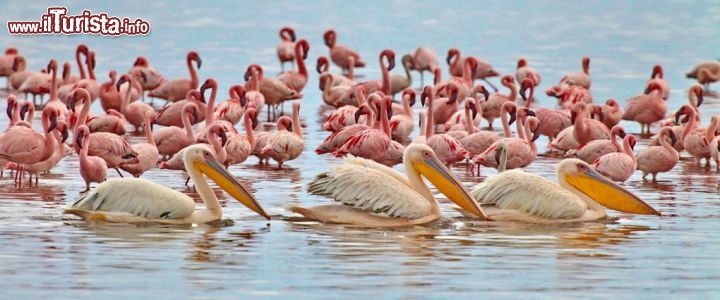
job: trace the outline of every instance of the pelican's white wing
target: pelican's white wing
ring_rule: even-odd
[[[84,195],[72,204],[72,208],[90,211],[111,212],[122,212],[149,219],[180,219],[190,216],[195,209],[195,203],[192,198],[178,191],[144,179],[134,178],[119,178],[106,181]]]
[[[587,204],[575,194],[540,176],[519,170],[510,170],[488,178],[482,183],[478,184],[471,194],[478,203],[485,205],[493,205],[501,209],[511,209],[544,218],[555,219],[566,219],[582,217],[587,209]]]
[[[332,167],[331,171],[320,174],[308,185],[308,191],[313,194],[326,196],[348,205],[379,215],[391,217],[400,217],[415,219],[427,216],[431,209],[431,204],[418,193],[410,188],[408,179],[395,170],[367,159],[357,158],[347,158],[344,164]]]

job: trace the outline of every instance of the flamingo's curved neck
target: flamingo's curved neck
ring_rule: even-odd
[[[210,98],[206,106],[206,112],[205,114],[206,116],[205,123],[207,127],[215,122],[215,116],[214,112],[215,108],[215,102],[217,94],[217,86],[213,86],[211,87],[211,91]]]
[[[192,60],[189,56],[186,60],[186,62],[191,78],[191,86],[192,90],[197,88],[199,84],[199,80],[197,72],[194,67],[192,63]]]
[[[76,51],[76,60],[78,67],[78,68],[80,75],[80,79],[86,79],[86,74],[80,57],[81,53],[80,51]]]
[[[431,137],[434,133],[434,123],[433,98],[435,98],[431,95],[428,95],[427,102],[427,110],[425,122],[425,133],[426,139]]]
[[[389,95],[390,95],[391,90],[391,86],[389,70],[388,69],[384,62],[383,57],[387,57],[384,55],[380,55],[380,62],[382,74],[382,85],[381,89],[384,94]]]
[[[302,43],[297,43],[295,46],[295,56],[298,68],[298,73],[302,75],[303,77],[308,78],[308,73],[306,65],[303,56],[304,52],[303,48]]]
[[[249,117],[247,111],[244,116],[244,121],[243,119],[245,129],[246,131],[246,136],[250,144],[250,149],[254,149],[255,145],[255,138],[251,120]]]
[[[54,101],[59,101],[57,94],[57,87],[56,82],[57,84],[57,67],[56,65],[52,67],[51,74],[52,76],[51,81],[50,94],[50,98],[47,102]]]
[[[472,120],[471,108],[467,105],[464,112],[465,118],[463,121],[466,131],[470,134],[474,133],[474,130]],[[466,99],[467,102],[470,99]]]
[[[156,146],[151,127],[151,124],[153,119],[153,115],[151,113],[150,116],[146,118],[146,119],[143,125],[144,130],[146,138],[148,144],[155,146]]]
[[[346,77],[351,80],[354,80],[354,73],[355,59],[353,56],[349,56],[348,59],[348,64],[347,75]]]
[[[501,116],[501,121],[503,128],[504,137],[508,138],[513,136],[512,135],[510,128],[509,121],[507,116],[508,112],[504,105],[501,107],[500,118]]]
[[[294,106],[293,104],[292,121],[292,129],[294,134],[299,137],[302,137],[302,131],[299,116],[299,106],[295,104]]]
[[[192,127],[192,125],[189,119],[189,115],[187,110],[184,109],[181,113],[181,120],[187,137],[189,137],[189,140],[195,140],[194,133]]]

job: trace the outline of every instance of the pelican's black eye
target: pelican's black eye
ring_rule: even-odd
[[[424,153],[423,151],[423,155],[425,158],[429,158],[433,155],[428,151],[425,151]]]

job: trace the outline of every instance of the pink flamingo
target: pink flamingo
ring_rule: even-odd
[[[458,90],[458,96],[460,99],[464,99],[470,95],[472,91],[473,87],[473,74],[476,70],[477,60],[471,57],[464,60],[463,65],[463,71],[461,76],[452,76],[447,80],[435,85],[435,96],[449,96],[451,91],[447,89],[448,85],[452,82],[457,86]]]
[[[458,99],[460,96],[459,92],[459,88],[457,84],[453,82],[449,82],[443,87],[449,91],[447,93],[448,97],[441,97],[434,100],[436,106],[433,112],[433,117],[435,124],[430,124],[434,126],[440,124],[444,125],[458,110]],[[461,100],[465,98],[460,98]]]
[[[528,78],[530,83],[533,88],[538,86],[541,81],[541,77],[537,71],[533,67],[528,66],[526,58],[520,58],[517,62],[515,77],[518,83],[523,83]]]
[[[439,160],[449,167],[454,163],[467,158],[468,153],[456,139],[446,134],[434,134],[434,97],[432,87],[426,86],[423,90],[421,101],[423,104],[427,103],[427,119],[425,122],[425,134],[424,138],[417,139],[414,142],[418,141],[426,144],[432,148],[436,154]]]
[[[306,85],[308,80],[308,72],[305,63],[309,49],[309,44],[306,39],[301,39],[294,45],[295,59],[297,60],[298,72],[291,71],[285,72],[278,76],[277,79],[285,84],[297,92],[300,93]]]
[[[620,106],[616,100],[611,98],[611,99],[606,100],[605,104],[601,106],[599,105],[593,107],[593,112],[596,114],[601,116],[600,121],[604,124],[609,128],[611,128],[619,123],[622,118],[624,111]]]
[[[285,73],[284,68],[286,62],[293,63],[296,57],[296,53],[295,49],[296,45],[296,37],[293,28],[289,27],[284,27],[280,29],[279,34],[281,41],[276,48],[277,55],[279,60],[281,64],[281,73]]]
[[[410,70],[412,63],[412,55],[406,54],[401,58],[401,62],[405,74],[392,74],[390,77],[390,93],[393,98],[399,92],[404,90],[412,85],[412,76]]]
[[[51,107],[59,112],[58,118],[64,121],[69,113],[69,111],[64,103],[61,102],[58,97],[57,86],[57,63],[53,58],[48,65],[48,69],[51,73],[50,96],[48,101],[45,105],[45,107]]]
[[[245,96],[249,107],[254,107],[259,113],[265,105],[265,99],[264,95],[260,91],[260,82],[263,76],[263,70],[261,66],[256,64],[252,64],[248,66],[244,75],[246,82],[244,86],[246,92]],[[268,120],[270,117],[268,114]]]
[[[655,183],[657,173],[670,171],[676,165],[679,160],[679,154],[667,141],[664,137],[668,137],[673,145],[677,139],[675,135],[669,127],[663,127],[659,133],[661,146],[649,146],[639,152],[636,157],[637,163],[637,169],[642,171],[642,178],[645,179],[648,174],[652,174],[652,179]]]
[[[646,89],[649,88],[651,82],[657,82],[661,87],[660,93],[663,99],[667,99],[670,93],[670,89],[668,81],[664,78],[663,69],[661,65],[658,64],[653,67],[652,73],[650,79],[646,83]]]
[[[475,98],[471,97],[467,97],[464,102],[465,102],[465,111],[458,111],[451,116],[445,123],[444,126],[445,131],[466,131],[469,133],[479,130],[478,126],[479,126],[482,120],[482,112],[476,113],[478,109],[482,110],[479,103]],[[469,126],[473,127],[472,131],[466,123],[467,109],[472,109],[473,113],[471,114],[475,117],[469,120]],[[472,102],[472,107],[469,106],[468,102]]]
[[[636,139],[634,135],[629,134],[624,137],[623,142],[623,152],[616,152],[608,153],[598,158],[592,163],[592,167],[600,173],[614,181],[623,182],[627,180],[633,174],[637,167],[637,161],[633,151],[636,141]]]
[[[459,140],[460,143],[469,154],[469,158],[475,156],[483,152],[488,148],[496,141],[500,139],[500,136],[496,133],[492,131],[480,130],[474,126],[467,115],[464,121],[468,135]],[[466,107],[471,103],[475,106],[476,112],[479,116],[482,114],[480,105],[475,104],[477,101],[469,101],[466,98]],[[470,114],[469,113],[466,108],[466,114]]]
[[[117,73],[115,70],[111,70],[108,75],[109,77],[109,81],[105,82],[100,85],[99,91],[99,95],[101,106],[106,113],[108,109],[113,109],[117,111],[121,110],[122,100],[123,99],[118,91],[115,84],[116,82]]]
[[[351,105],[346,105],[339,108],[328,116],[327,120],[321,125],[324,130],[335,132],[343,128],[357,123],[356,118],[357,112],[359,108]],[[361,107],[367,102],[366,97],[366,90],[364,86],[358,86],[355,90],[358,106]]]
[[[86,184],[86,189],[80,192],[83,193],[89,191],[90,187],[90,183],[95,182],[100,183],[105,181],[107,176],[108,167],[105,160],[97,156],[93,156],[89,154],[89,149],[91,148],[90,141],[90,133],[88,127],[82,123],[76,130],[75,138],[76,143],[80,150],[79,155],[80,173]]]
[[[227,157],[224,163],[227,166],[244,162],[250,156],[255,144],[255,140],[253,128],[257,125],[257,111],[251,107],[244,113],[244,125],[246,133],[246,137],[236,133],[228,133],[228,140],[225,146],[225,149],[227,153]]]
[[[215,110],[216,119],[227,121],[234,125],[237,124],[245,113],[245,106],[247,103],[246,93],[245,89],[242,85],[236,84],[230,87],[229,92],[229,99],[218,104]]]
[[[440,69],[440,66],[438,58],[434,51],[429,48],[425,47],[418,47],[415,51],[412,56],[412,68],[420,73],[421,86],[424,86],[424,72],[428,70],[431,74],[436,69]]]
[[[591,85],[591,81],[589,71],[590,59],[587,55],[582,58],[582,72],[576,72],[565,75],[559,82],[557,86],[564,88],[564,86],[578,86],[583,88],[589,90]]]
[[[94,156],[98,156],[105,160],[109,168],[114,168],[122,178],[122,176],[118,168],[120,163],[137,161],[137,153],[133,150],[128,142],[120,136],[113,133],[103,132],[96,132],[89,135],[90,142],[89,155]],[[74,137],[78,136],[78,127],[85,124],[90,108],[91,102],[89,92],[82,88],[73,91],[73,95],[68,104],[71,108],[75,109],[75,102],[80,101],[83,105],[80,115],[74,129]]]
[[[322,75],[326,73],[333,78],[333,86],[344,85],[348,86],[352,86],[356,83],[353,76],[353,69],[352,65],[348,70],[347,77],[342,75],[330,73],[329,70],[329,61],[327,57],[323,56],[319,56],[316,63],[316,70],[318,74]]]
[[[78,75],[73,75],[71,69],[71,64],[68,62],[64,62],[63,66],[62,79],[62,85],[71,84],[76,82],[80,80],[81,79]]]
[[[153,133],[153,138],[156,142],[159,154],[161,154],[164,159],[175,154],[182,149],[194,143],[195,139],[190,118],[191,115],[195,119],[197,119],[199,107],[194,103],[189,102],[184,105],[182,113],[182,119],[183,127],[169,126],[161,128]]]
[[[40,72],[30,74],[17,90],[18,92],[33,95],[33,100],[36,100],[37,95],[41,95],[49,93],[51,89],[50,85],[52,79],[51,74]]]
[[[273,115],[274,117],[276,108],[283,102],[287,100],[300,99],[302,95],[284,83],[277,79],[263,76],[263,69],[258,65],[251,65],[245,73],[245,80],[247,81],[245,87],[247,91],[246,94],[250,91],[256,91],[255,89],[251,89],[248,85],[251,75],[250,71],[252,66],[258,72],[259,84],[259,92],[264,96],[264,104],[268,105],[267,112],[268,121],[271,119],[270,108],[273,108]]]
[[[477,115],[477,106],[475,102],[474,98],[468,97],[465,102],[464,108],[463,112],[465,117],[461,119],[462,123],[454,125],[453,127],[448,128],[448,122],[445,123],[445,127],[449,129],[444,132],[459,141],[471,133],[480,130],[472,124],[473,120]],[[467,122],[463,121],[465,120],[470,120]]]
[[[508,146],[506,170],[528,166],[537,157],[537,149],[534,142],[539,136],[538,126],[540,121],[534,116],[529,116],[525,119],[517,119],[517,133],[518,137],[512,137],[509,128],[510,123],[503,113],[501,117],[503,121],[503,125],[506,136],[500,139],[495,142],[483,152],[472,158],[473,164],[480,165],[497,169],[499,164],[495,149],[500,142],[504,143]],[[508,102],[503,107],[503,112],[508,112],[512,115],[513,110],[515,106],[514,103]],[[478,165],[478,177],[480,171]]]
[[[689,105],[692,109],[694,113],[694,122],[689,122],[689,110],[685,111],[682,108],[676,112],[675,117],[672,123],[677,125],[670,126],[679,141],[671,145],[679,152],[684,150],[684,142],[686,131],[688,125],[693,127],[686,132],[688,132],[697,127],[700,120],[698,107],[702,104],[704,99],[702,87],[699,85],[693,85],[688,92],[688,97]],[[660,144],[658,139],[659,135],[658,135],[651,139],[650,145],[656,146]],[[682,116],[685,115],[684,121],[679,120],[681,115]]]
[[[385,101],[382,95],[378,93],[373,93],[368,100],[377,110],[373,124],[370,128],[362,130],[348,139],[340,148],[333,152],[336,157],[342,157],[349,153],[353,155],[377,161],[384,158],[384,153],[391,144],[389,120],[393,110],[389,107],[389,103]]]
[[[387,95],[390,95],[392,90],[390,78],[390,71],[395,67],[395,52],[390,49],[385,49],[379,53],[379,61],[382,78],[379,80],[371,80],[358,83],[351,88],[341,100],[346,104],[357,105],[357,99],[353,98],[355,95],[355,89],[362,85],[365,89],[366,93],[370,94],[379,91]],[[384,62],[387,61],[387,64]]]
[[[88,91],[92,101],[98,98],[100,89],[100,85],[97,81],[94,70],[96,64],[94,51],[89,51],[85,53],[86,57],[86,62],[88,73],[88,78],[78,80],[74,85],[73,89],[82,88],[86,89]]]
[[[89,51],[87,45],[83,44],[79,44],[76,49],[75,53],[75,57],[80,77],[76,80],[69,82],[65,82],[59,87],[58,92],[59,98],[64,101],[71,94],[75,87],[75,83],[82,79],[87,79],[86,75],[81,58],[81,55],[86,55]]]
[[[164,76],[160,74],[157,70],[149,66],[149,63],[146,57],[142,56],[138,56],[135,61],[132,68],[128,72],[135,80],[135,81],[140,83],[141,91],[150,91],[155,89],[161,85],[164,80]]]
[[[571,110],[571,118],[573,121],[574,127],[573,134],[576,140],[582,145],[583,145],[593,140],[602,139],[610,139],[610,130],[602,123],[596,120],[587,117],[587,105],[583,102],[574,104]]]
[[[212,78],[207,78],[200,88],[200,95],[204,98],[205,90],[210,89],[211,93],[210,98],[207,102],[206,110],[205,114],[206,118],[204,124],[200,124],[196,129],[196,142],[200,142],[202,143],[206,142],[207,131],[210,125],[217,124],[221,125],[226,132],[238,133],[234,126],[234,125],[227,121],[223,120],[216,120],[214,113],[217,94],[217,84],[216,80]]]
[[[491,77],[499,76],[500,73],[495,70],[490,63],[482,59],[476,57],[470,56],[463,58],[457,48],[452,48],[448,50],[448,54],[446,58],[447,63],[450,67],[450,74],[454,76],[462,76],[464,63],[464,59],[471,57],[475,59],[476,63],[475,70],[472,77],[474,79],[480,79],[484,81],[491,86],[494,90],[498,90],[487,79]]]
[[[479,91],[486,95],[486,101],[481,102],[482,110],[483,112],[482,117],[488,121],[491,130],[494,119],[500,116],[500,109],[505,102],[514,102],[518,95],[517,88],[511,75],[505,75],[501,77],[501,84],[509,89],[509,94],[505,95],[498,92],[488,95],[488,91],[481,85],[478,86]]]
[[[402,141],[408,140],[413,131],[414,131],[415,123],[413,119],[413,113],[412,106],[414,106],[416,94],[413,88],[408,87],[404,90],[402,100],[402,111],[395,111],[395,105],[393,105],[393,115],[390,120],[391,133],[393,139],[396,139]]]
[[[226,160],[227,154],[224,147],[227,142],[227,136],[224,128],[218,124],[212,124],[208,129],[208,135],[209,149],[218,161],[222,162]],[[179,170],[186,171],[183,159],[184,151],[188,150],[188,146],[179,151],[168,160],[160,163],[158,168],[162,169]],[[185,184],[189,183],[189,177]]]
[[[569,126],[562,130],[557,135],[548,146],[548,148],[558,150],[562,152],[565,152],[572,149],[578,148],[581,144],[574,138],[574,126]]]
[[[38,184],[39,173],[47,173],[60,162],[65,155],[66,147],[64,143],[67,137],[67,129],[64,129],[61,134],[59,131],[52,131],[53,135],[56,140],[56,146],[55,150],[51,156],[47,159],[37,163],[32,164],[28,164],[24,166],[24,170],[30,175],[29,179],[31,183],[33,175],[35,175],[35,186],[39,185]],[[64,121],[58,121],[58,126],[62,126],[62,128],[67,128],[67,125]]]
[[[91,132],[91,133],[98,132],[107,132],[122,136],[126,133],[126,121],[123,114],[113,109],[109,109],[106,114],[101,115],[90,118],[87,121],[87,125]]]
[[[708,89],[710,84],[720,80],[720,61],[711,60],[699,63],[689,72],[685,74],[687,78],[692,78],[696,79],[699,84],[704,85],[706,91]]]
[[[610,139],[600,139],[591,141],[577,149],[571,150],[566,153],[566,157],[576,157],[586,162],[591,163],[595,161],[598,158],[606,154],[616,152],[620,152],[622,149],[618,142],[616,137],[625,138],[626,134],[623,127],[619,125],[615,125],[610,132]]]
[[[197,118],[193,118],[191,121],[192,125],[204,120],[205,120],[206,104],[204,99],[198,90],[191,90],[187,92],[186,99],[168,105],[156,113],[152,124],[158,124],[164,126],[170,126],[183,127],[182,119],[181,117],[184,106],[188,103],[194,103],[198,108]]]
[[[540,125],[539,130],[540,134],[548,137],[549,141],[555,139],[562,130],[572,125],[572,121],[569,115],[561,111],[547,108],[538,108],[534,110],[535,115],[540,121]],[[527,78],[522,81],[520,93],[521,97],[526,101],[525,107],[520,109],[519,113],[526,114],[534,101],[534,91],[535,87],[530,79]],[[529,96],[526,96],[526,91],[529,90]]]
[[[11,47],[6,49],[4,55],[0,57],[0,76],[4,77],[8,77],[6,88],[8,91],[10,85],[9,76],[14,73],[13,66],[15,57],[19,56],[17,49]]]
[[[682,114],[683,113],[688,114],[689,121],[683,133],[683,148],[694,157],[699,164],[702,159],[706,159],[706,166],[710,166],[710,160],[711,156],[709,144],[714,138],[717,130],[720,125],[720,116],[712,116],[710,120],[710,125],[706,128],[694,128],[695,121],[693,116],[694,112],[691,107],[687,105],[683,105],[678,113]]]
[[[336,84],[336,78],[339,76],[334,76],[330,72],[325,72],[320,75],[319,80],[319,87],[322,92],[322,98],[325,104],[332,106],[343,106],[342,99],[351,91],[352,87],[351,85],[340,85]]]
[[[137,153],[137,162],[127,163],[122,163],[118,166],[125,171],[131,174],[136,178],[141,176],[142,174],[156,166],[158,159],[159,151],[156,145],[151,128],[150,129],[153,116],[153,112],[148,112],[146,115],[146,120],[143,125],[146,138],[146,143],[140,143],[132,145],[132,149]]]
[[[142,124],[146,121],[145,116],[149,113],[155,114],[155,111],[153,107],[141,101],[132,101],[131,103],[133,89],[128,88],[124,90],[123,98],[121,104],[120,111],[126,120],[135,127],[136,131],[139,131],[139,129],[144,128]],[[137,82],[133,76],[128,74],[122,74],[116,84],[116,89],[119,91],[123,91],[122,87],[124,83],[129,82],[129,86],[134,86]]]
[[[190,51],[186,56],[186,64],[190,74],[190,79],[186,78],[175,79],[163,81],[158,87],[149,92],[148,96],[164,99],[171,102],[181,100],[185,98],[189,90],[197,89],[199,82],[198,74],[192,63],[194,61],[197,65],[197,69],[201,68],[202,61],[199,55],[196,51]]]
[[[375,119],[374,112],[367,103],[365,103],[359,107],[355,114],[356,124],[346,126],[339,130],[334,132],[329,136],[316,148],[315,152],[320,155],[333,152],[341,147],[353,136],[361,131],[371,128],[371,122]],[[359,123],[361,115],[367,115],[365,124]]]
[[[709,144],[709,149],[711,153],[712,160],[714,160],[716,164],[716,171],[720,171],[720,154],[719,156],[720,150],[720,135],[716,135],[713,139]]]
[[[284,162],[295,159],[301,154],[304,149],[304,144],[299,117],[300,103],[301,102],[295,101],[292,106],[293,107],[291,124],[292,122],[292,132],[285,130],[279,130],[271,134],[268,139],[267,143],[262,150],[263,154],[267,155],[278,163],[278,168],[281,169]]]
[[[10,85],[14,90],[18,90],[24,81],[31,76],[37,72],[27,70],[25,57],[21,56],[15,56],[13,67],[13,72],[8,78]]]
[[[667,103],[661,96],[661,91],[662,87],[656,82],[651,82],[644,94],[633,97],[627,100],[627,104],[622,119],[625,120],[636,121],[641,124],[641,135],[650,135],[650,127],[652,123],[662,120],[667,112]],[[658,93],[654,93],[651,91],[658,91]]]
[[[323,35],[324,42],[328,46],[330,53],[329,54],[331,61],[342,69],[345,74],[351,65],[350,60],[350,56],[354,61],[352,67],[358,68],[365,67],[365,63],[362,60],[358,52],[346,46],[337,44],[337,33],[333,30],[327,30]]]
[[[58,131],[67,137],[67,128],[58,125],[57,119],[60,113],[55,109],[50,108],[43,111],[42,118],[43,134],[38,133],[33,130],[28,122],[24,121],[19,121],[3,133],[0,138],[0,159],[16,163],[18,164],[18,171],[15,177],[15,182],[17,186],[21,186],[22,174],[24,165],[29,164],[34,164],[48,159],[55,151],[58,142],[51,132]]]

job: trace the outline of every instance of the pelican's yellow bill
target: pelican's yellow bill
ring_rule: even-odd
[[[642,200],[630,192],[593,170],[591,170],[587,173],[581,173],[567,176],[566,181],[571,185],[605,207],[622,212],[637,214],[656,215],[662,215],[658,211]]]
[[[225,168],[215,161],[209,161],[205,162],[195,162],[194,164],[195,168],[199,170],[212,180],[225,191],[233,197],[252,210],[269,220],[271,218],[262,208],[252,194],[243,187]]]
[[[465,210],[480,217],[485,220],[490,220],[490,219],[471,197],[467,191],[453,175],[448,172],[441,162],[436,159],[432,161],[425,161],[413,164],[417,171],[427,178],[438,190],[459,206]]]

